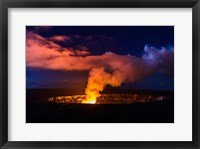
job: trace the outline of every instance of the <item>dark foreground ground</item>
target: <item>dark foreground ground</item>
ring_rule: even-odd
[[[103,93],[127,93],[149,94],[160,95],[168,97],[167,100],[145,103],[123,104],[124,105],[114,104],[116,105],[108,104],[109,105],[103,104],[60,104],[52,103],[47,101],[49,97],[58,96],[74,95],[79,94],[83,94],[83,91],[78,90],[62,89],[26,89],[26,122],[29,123],[174,123],[174,103],[173,92],[165,91],[141,91],[119,90],[108,90]]]

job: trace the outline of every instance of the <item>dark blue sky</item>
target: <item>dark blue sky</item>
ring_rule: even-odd
[[[117,54],[124,55],[131,54],[140,57],[144,54],[144,46],[147,45],[155,46],[156,48],[167,47],[174,47],[174,26],[61,26],[43,27],[27,26],[26,28],[27,32],[32,32],[37,34],[45,38],[50,38],[54,36],[67,36],[71,38],[67,42],[63,42],[57,41],[55,43],[63,47],[75,49],[79,48],[81,46],[87,47],[87,48],[91,55],[99,55],[109,51],[113,52]],[[46,70],[30,68],[27,67],[26,72],[26,82],[27,88],[67,88],[71,87],[78,88],[85,88],[87,81],[88,72],[84,71],[70,71],[64,71]],[[174,76],[160,73],[158,73],[143,80],[132,83],[124,83],[121,87],[133,89],[141,89],[164,90],[174,90]]]

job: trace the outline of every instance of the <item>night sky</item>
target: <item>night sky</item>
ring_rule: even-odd
[[[107,52],[111,52],[120,55],[131,55],[141,57],[144,55],[144,49],[145,45],[153,46],[159,49],[163,47],[171,49],[174,45],[174,26],[27,26],[26,29],[27,35],[27,39],[35,39],[27,43],[28,47],[31,42],[31,46],[39,42],[45,45],[45,46],[51,43],[51,45],[46,47],[51,49],[55,47],[59,50],[67,49],[73,53],[73,51],[77,51],[72,55],[75,57],[82,56],[80,57],[85,57],[93,55],[101,55]],[[86,87],[88,75],[89,71],[84,70],[82,71],[71,70],[69,71],[64,70],[46,69],[39,68],[35,67],[30,67],[28,64],[26,67],[26,88],[79,88],[83,89]],[[174,74],[170,74],[159,72],[143,79],[135,82],[129,83],[124,83],[120,86],[121,88],[132,89],[155,90],[174,90]],[[55,53],[53,56],[47,58],[55,57]],[[29,57],[31,57],[31,53]]]

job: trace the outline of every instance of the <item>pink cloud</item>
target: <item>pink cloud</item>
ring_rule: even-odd
[[[70,41],[72,39],[68,36],[64,36],[58,35],[56,36],[54,36],[50,38],[51,40],[56,41],[65,42],[66,41]]]
[[[68,71],[69,70],[79,70],[77,71],[86,70],[90,70],[96,67],[104,67],[110,70],[119,70],[124,72],[128,71],[133,77],[137,78],[143,76],[142,74],[147,74],[143,72],[148,70],[148,74],[151,74],[150,71],[156,72],[164,70],[164,66],[167,67],[171,66],[173,61],[173,52],[169,51],[166,49],[160,50],[150,47],[145,46],[144,50],[147,54],[142,57],[138,57],[126,55],[118,55],[114,53],[110,52],[106,52],[105,54],[96,56],[84,56],[89,54],[87,47],[81,46],[77,47],[80,49],[64,48],[57,44],[53,42],[48,40],[41,36],[33,33],[28,33],[27,38],[27,67],[35,67],[43,69],[55,69],[59,70],[59,69]],[[134,70],[134,74],[130,73]],[[171,60],[170,64],[167,62]],[[139,74],[138,77],[135,77]]]
[[[51,61],[60,58],[74,55],[79,56],[83,56],[89,54],[87,47],[81,46],[78,49],[68,48],[63,47],[57,44],[52,41],[45,38],[37,34],[30,32],[27,33],[26,50],[26,58],[27,66],[31,66],[32,68],[33,64],[37,64],[33,66],[35,67],[40,67],[44,64],[45,65],[53,62]],[[42,62],[41,63],[41,64],[38,63]]]

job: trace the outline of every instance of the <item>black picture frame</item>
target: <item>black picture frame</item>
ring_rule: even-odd
[[[198,110],[200,106],[198,90],[199,83],[200,81],[198,76],[199,74],[199,60],[200,56],[199,47],[200,40],[199,36],[200,22],[200,2],[197,0],[94,0],[30,0],[0,0],[0,39],[0,82],[1,80],[0,89],[0,147],[8,149],[13,148],[48,148],[113,148],[124,148],[147,149],[192,149],[192,148],[196,149],[200,148],[200,125],[200,110]],[[92,142],[88,141],[84,142],[42,142],[37,142],[33,141],[29,142],[21,141],[18,142],[14,141],[8,141],[8,8],[54,8],[52,7],[63,8],[128,8],[192,8],[192,38],[193,36],[192,44],[193,48],[192,55],[193,59],[192,70],[192,85],[193,89],[192,91],[193,97],[192,106],[192,141],[178,141],[169,142],[165,141],[147,142],[142,141],[140,142],[136,141],[130,142],[131,141],[115,142],[104,142],[98,141]]]

